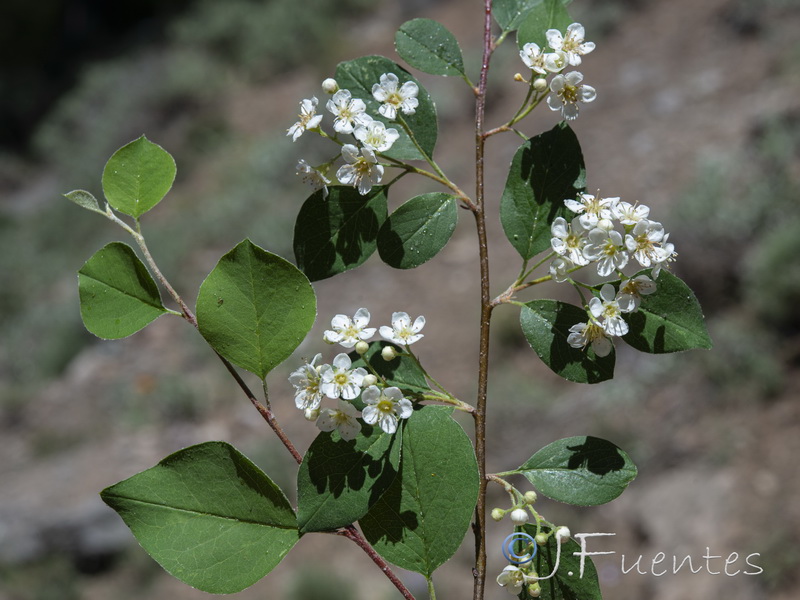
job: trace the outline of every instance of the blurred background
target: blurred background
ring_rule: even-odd
[[[478,0],[243,0],[101,1],[91,0],[4,0],[0,9],[0,564],[0,600],[200,599],[208,596],[169,577],[139,548],[125,526],[96,493],[182,447],[214,438],[234,442],[292,496],[295,466],[195,332],[180,320],[164,317],[130,339],[104,343],[86,332],[80,321],[75,273],[92,253],[125,232],[59,196],[78,187],[101,197],[101,169],[115,149],[143,134],[172,153],[179,167],[170,196],[143,220],[145,235],[161,269],[192,305],[199,284],[223,253],[245,237],[290,259],[293,220],[308,191],[293,173],[296,160],[321,158],[320,144],[308,134],[294,144],[285,136],[302,98],[324,95],[318,85],[340,61],[371,53],[394,57],[393,32],[407,19],[422,16],[439,20],[458,36],[474,80],[478,78],[482,9]],[[541,501],[540,511],[573,531],[617,533],[593,549],[617,552],[596,560],[605,595],[625,600],[699,598],[791,600],[800,586],[800,481],[796,468],[800,442],[800,102],[800,4],[795,0],[576,0],[570,9],[597,47],[580,68],[599,95],[574,124],[585,154],[589,189],[650,205],[680,253],[673,270],[694,289],[705,311],[715,349],[665,356],[645,356],[619,344],[616,379],[596,386],[569,385],[543,366],[520,334],[515,309],[495,311],[490,426],[492,472],[514,468],[549,441],[577,434],[609,439],[629,452],[641,473],[621,498],[600,508],[574,509]],[[367,306],[380,324],[397,309],[428,318],[421,356],[438,379],[467,400],[475,393],[478,270],[474,229],[465,211],[453,241],[437,259],[411,272],[393,271],[374,258],[357,270],[318,284],[319,316],[313,335],[270,377],[273,406],[293,441],[305,449],[316,433],[295,411],[287,375],[306,356],[328,351],[319,337],[334,314]],[[332,536],[306,536],[275,571],[236,598],[390,599],[397,593],[352,543]],[[472,98],[463,81],[421,76],[441,115],[438,161],[465,190],[472,189]],[[659,551],[670,557],[740,554],[732,572],[753,552],[763,574],[621,574],[620,554],[630,566],[640,554],[642,571]],[[515,111],[526,91],[512,77],[524,68],[510,38],[492,60],[488,125],[499,125]],[[435,577],[440,600],[471,595],[471,539]],[[490,140],[488,203],[496,207],[518,138],[511,135]],[[517,273],[519,259],[492,218],[493,292],[500,293]],[[507,597],[492,581],[504,565],[498,546],[511,527],[507,522],[491,527],[489,598]],[[558,117],[542,106],[521,127],[530,136],[553,127]],[[407,179],[392,192],[391,207],[432,186]],[[425,598],[423,578],[404,572],[408,586]],[[505,506],[505,498],[493,491],[491,506]]]

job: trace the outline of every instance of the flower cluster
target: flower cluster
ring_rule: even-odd
[[[662,224],[649,218],[651,209],[644,205],[626,203],[617,198],[603,198],[598,195],[579,193],[577,199],[565,199],[565,206],[576,215],[570,222],[558,216],[551,225],[551,248],[558,256],[551,262],[550,272],[554,280],[560,282],[569,280],[571,272],[593,263],[601,277],[618,276],[621,280],[618,291],[609,282],[602,285],[598,297],[591,298],[588,304],[588,322],[573,325],[567,340],[574,348],[584,348],[590,345],[599,357],[609,355],[613,346],[610,337],[628,334],[628,325],[621,315],[637,311],[642,296],[656,292],[656,282],[660,270],[674,260],[676,253]],[[642,274],[631,277],[624,274],[623,269],[634,262],[643,268],[651,268],[650,276]]]
[[[341,158],[346,162],[336,170],[336,178],[341,184],[355,187],[363,196],[382,180],[385,167],[378,162],[378,155],[388,151],[400,136],[399,132],[368,114],[366,101],[354,97],[349,89],[339,89],[336,80],[326,79],[322,84],[323,90],[332,94],[325,107],[333,116],[334,139],[338,141],[338,134],[352,135],[355,143],[342,143]],[[401,84],[398,76],[392,73],[384,73],[372,88],[373,99],[380,104],[377,112],[388,120],[397,120],[399,112],[406,115],[414,114],[419,104],[417,97],[419,89],[415,82],[407,81]],[[295,142],[305,131],[316,131],[327,138],[320,126],[324,115],[316,115],[317,97],[301,100],[299,120],[286,131]],[[315,189],[323,189],[326,196],[329,181],[325,173],[337,157],[318,168],[312,167],[302,160],[298,163],[297,173]]]
[[[538,92],[547,89],[545,79],[551,73],[556,74],[549,83],[550,93],[547,98],[548,107],[554,111],[560,111],[563,118],[567,120],[575,120],[579,112],[578,102],[591,103],[596,97],[596,92],[593,87],[583,84],[583,74],[577,71],[561,73],[568,66],[577,66],[581,64],[583,56],[594,50],[596,44],[584,41],[585,35],[584,27],[578,23],[571,23],[563,35],[559,30],[551,29],[546,32],[547,43],[552,52],[546,52],[536,43],[526,43],[520,52],[521,59],[537,78],[533,83]]]
[[[353,440],[361,430],[358,410],[352,402],[358,398],[365,404],[360,416],[361,420],[370,425],[376,425],[389,434],[393,434],[397,429],[400,419],[408,419],[414,410],[411,401],[405,397],[399,388],[387,385],[376,373],[370,373],[363,367],[354,368],[349,354],[339,353],[330,364],[320,364],[323,355],[318,354],[309,362],[298,368],[290,375],[289,380],[295,389],[295,403],[298,409],[303,410],[307,419],[316,421],[317,428],[326,432],[337,430],[343,440]],[[348,349],[354,348],[358,354],[364,354],[369,347],[368,342],[376,333],[376,328],[369,328],[370,314],[366,308],[359,308],[352,318],[342,314],[335,315],[331,322],[331,329],[324,332],[323,339],[330,344],[337,344]],[[422,315],[413,321],[406,312],[396,312],[392,314],[391,326],[380,326],[380,335],[397,345],[407,347],[423,337],[420,331],[426,322]],[[338,400],[337,408],[320,408],[323,398]],[[389,361],[397,355],[393,346],[387,346],[382,354]]]

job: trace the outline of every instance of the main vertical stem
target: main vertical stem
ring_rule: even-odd
[[[488,386],[489,343],[490,321],[492,308],[489,283],[489,267],[485,212],[484,181],[484,149],[485,145],[484,124],[486,92],[489,63],[492,52],[492,0],[485,0],[483,55],[476,99],[475,135],[476,143],[476,191],[473,212],[476,222],[479,250],[481,310],[480,319],[479,370],[476,409],[474,413],[475,431],[475,446],[480,478],[479,494],[476,507],[474,529],[476,557],[474,572],[474,591],[473,600],[483,600],[486,576],[486,545],[485,541],[486,521],[486,405]]]

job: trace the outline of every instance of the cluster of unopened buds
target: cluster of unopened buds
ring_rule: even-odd
[[[507,537],[503,544],[503,554],[511,564],[507,565],[497,578],[497,583],[511,594],[517,596],[526,588],[527,594],[531,597],[539,597],[541,593],[540,574],[536,572],[533,560],[537,552],[537,546],[545,546],[552,535],[559,545],[570,539],[571,533],[567,526],[551,527],[546,531],[537,525],[537,532],[534,537],[518,529]],[[495,521],[501,521],[507,513],[516,528],[522,528],[529,520],[530,516],[529,511],[533,513],[538,523],[541,519],[533,511],[531,506],[536,500],[537,496],[535,492],[529,491],[524,494],[517,505],[507,510],[496,508],[492,510],[491,515]]]
[[[537,43],[526,43],[520,51],[520,56],[525,65],[530,68],[535,78],[532,83],[535,90],[540,93],[548,89],[546,78],[549,74],[556,74],[549,83],[550,94],[547,98],[547,104],[552,111],[560,111],[564,120],[575,120],[579,112],[578,102],[591,103],[596,97],[596,92],[593,87],[583,84],[583,74],[577,71],[561,73],[567,66],[580,66],[583,56],[594,50],[596,44],[584,41],[585,35],[585,28],[580,23],[571,23],[563,35],[559,30],[551,29],[546,32],[547,43],[552,52],[545,52]]]
[[[605,283],[600,289],[600,297],[592,297],[588,303],[588,321],[571,326],[567,342],[575,348],[586,348],[589,344],[599,357],[607,356],[613,348],[611,337],[627,335],[629,327],[622,314],[638,311],[642,296],[656,292],[656,280],[663,266],[674,260],[676,253],[662,224],[649,218],[650,209],[646,205],[625,203],[618,198],[603,198],[598,195],[579,193],[577,199],[565,199],[565,206],[577,215],[569,222],[562,217],[555,218],[551,226],[551,248],[558,256],[550,263],[550,274],[556,282],[571,281],[571,273],[585,266],[595,263],[598,275],[620,277],[618,292],[611,283]],[[634,261],[643,269],[651,268],[650,275],[642,274],[627,277],[622,270]]]
[[[351,135],[356,143],[342,143],[341,156],[345,162],[336,172],[336,177],[340,184],[354,186],[363,196],[382,180],[385,166],[378,162],[378,155],[389,150],[400,135],[395,128],[387,128],[383,122],[374,118],[367,111],[367,106],[363,99],[354,98],[350,90],[340,89],[335,79],[326,79],[322,85],[323,91],[332,94],[325,107],[333,116],[333,138],[321,130],[322,115],[316,115],[317,97],[301,100],[298,121],[288,129],[287,134],[295,141],[306,131],[311,130],[339,142],[338,134]],[[412,80],[401,83],[397,75],[385,72],[372,87],[372,97],[379,103],[378,114],[391,121],[397,120],[400,113],[407,115],[414,114],[419,104],[417,97],[420,88]],[[301,158],[297,165],[297,173],[306,182],[316,189],[322,189],[327,196],[327,185],[331,183],[326,173],[337,157],[318,167],[313,167]]]
[[[361,412],[361,420],[369,425],[376,425],[386,433],[392,434],[397,430],[399,419],[406,419],[412,415],[413,407],[411,401],[405,397],[399,388],[387,385],[377,373],[370,373],[363,367],[353,368],[350,356],[346,353],[339,353],[330,364],[321,364],[322,355],[318,354],[311,360],[293,372],[288,379],[295,388],[295,403],[309,421],[315,421],[319,429],[326,432],[337,430],[343,440],[353,440],[361,430],[358,411],[353,401],[360,397],[365,406]],[[347,349],[354,349],[360,356],[368,352],[370,339],[375,335],[376,329],[368,327],[371,315],[366,308],[359,308],[352,318],[339,313],[331,320],[331,329],[324,332],[324,340],[331,344],[337,344]],[[395,312],[392,316],[391,326],[381,326],[379,330],[381,336],[394,344],[406,348],[423,337],[420,331],[425,323],[424,316],[419,316],[413,323],[406,312]],[[399,356],[394,345],[385,345],[381,353],[384,360],[390,361]],[[323,398],[338,400],[338,408],[320,408]]]

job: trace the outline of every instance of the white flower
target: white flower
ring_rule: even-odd
[[[350,403],[340,399],[338,403],[338,409],[325,408],[321,410],[319,417],[316,422],[317,427],[322,431],[327,432],[337,429],[342,439],[349,441],[354,439],[361,430],[361,426],[357,419],[357,409]]]
[[[551,263],[549,269],[552,279],[558,283],[566,282],[569,277],[569,270],[576,266],[569,259],[559,256],[554,259]]]
[[[653,277],[657,277],[662,264],[672,259],[674,255],[674,245],[668,242],[669,234],[666,234],[663,227],[660,223],[646,219],[641,219],[634,226],[632,230],[625,238],[625,246],[643,268],[653,266]]]
[[[292,136],[294,142],[300,137],[304,131],[318,127],[323,117],[322,115],[315,115],[316,107],[319,100],[315,97],[308,99],[303,99],[300,103],[300,114],[298,115],[299,121],[297,122],[287,130],[287,135]]]
[[[331,322],[332,330],[326,330],[323,335],[323,339],[329,343],[337,343],[346,348],[352,348],[360,341],[365,341],[370,339],[375,334],[376,328],[367,328],[370,318],[370,312],[365,308],[359,308],[352,319],[346,315],[338,314],[334,316]]]
[[[618,231],[596,228],[588,233],[588,241],[583,250],[584,256],[592,261],[598,261],[597,268],[598,274],[606,278],[616,270],[621,270],[628,262],[629,257],[624,248],[622,235]]]
[[[502,587],[506,588],[509,593],[513,595],[519,595],[527,579],[526,575],[519,567],[512,565],[507,565],[497,578],[497,583]]]
[[[337,178],[342,184],[355,186],[361,195],[365,195],[376,185],[381,181],[384,171],[384,167],[377,163],[377,159],[373,150],[367,147],[361,148],[361,157],[357,147],[347,143],[342,149],[342,156],[348,164],[342,165],[337,172]]]
[[[392,128],[387,129],[385,123],[375,120],[365,125],[359,125],[354,129],[354,137],[366,147],[370,148],[376,152],[384,152],[390,149],[394,142],[399,138],[399,134],[396,129]]]
[[[637,204],[633,205],[627,202],[619,202],[611,208],[614,219],[618,219],[621,224],[627,226],[631,226],[648,217],[650,210],[648,206]]]
[[[572,23],[567,28],[565,37],[559,30],[553,29],[547,30],[546,37],[548,44],[552,49],[562,51],[567,54],[568,61],[571,66],[576,66],[581,64],[581,56],[589,53],[594,50],[595,46],[594,42],[584,42],[585,34],[585,29],[580,23]]]
[[[366,114],[366,106],[363,100],[359,99],[353,99],[349,90],[343,89],[339,89],[328,101],[326,105],[327,109],[335,116],[334,125],[334,130],[339,133],[349,134],[353,133],[354,127],[360,124],[365,124],[373,120],[370,116]]]
[[[319,367],[315,366],[316,362],[322,358],[322,354],[317,354],[310,363],[307,363],[296,370],[289,376],[289,381],[295,388],[295,401],[297,408],[302,410],[315,409],[319,406],[322,398],[322,393],[320,388],[321,378],[319,372]]]
[[[526,43],[520,51],[520,56],[525,65],[538,74],[545,75],[549,72],[555,73],[561,71],[567,63],[567,57],[565,53],[561,51],[557,51],[553,53],[543,53],[538,45],[534,43]]]
[[[578,193],[576,200],[568,199],[564,200],[566,207],[573,212],[580,215],[580,222],[585,229],[591,229],[597,226],[600,219],[611,219],[613,215],[612,209],[619,200],[619,197],[607,198],[603,198],[599,196],[583,193]]]
[[[361,398],[367,405],[362,412],[362,417],[366,423],[373,425],[377,424],[386,433],[391,434],[396,431],[399,419],[408,419],[414,411],[411,402],[403,396],[398,387],[389,387],[382,390],[375,386],[370,386],[362,392]]]
[[[640,304],[642,295],[648,295],[654,293],[657,289],[656,283],[651,278],[646,275],[641,275],[622,281],[616,299],[622,312],[633,312],[637,310]]]
[[[334,358],[332,366],[326,364],[321,367],[319,373],[321,377],[321,391],[330,398],[342,398],[346,400],[355,399],[360,393],[364,377],[368,372],[363,368],[351,369],[352,363],[348,355],[344,353],[340,353]]]
[[[610,353],[613,348],[613,344],[602,327],[593,322],[579,323],[569,328],[570,333],[567,338],[567,342],[574,348],[579,348],[584,349],[587,345],[591,344],[593,350],[598,357],[605,357]]]
[[[323,174],[322,172],[315,168],[310,166],[305,160],[300,159],[296,166],[296,174],[302,177],[302,180],[309,185],[315,190],[323,189],[323,197],[328,197],[328,190],[327,185],[331,182]]]
[[[375,100],[382,103],[379,109],[380,114],[389,119],[395,119],[399,109],[405,114],[414,114],[419,104],[417,97],[419,90],[417,84],[412,81],[405,82],[398,90],[399,80],[393,72],[381,75],[379,84],[373,84],[372,93]]]
[[[593,317],[599,320],[600,325],[608,335],[617,336],[622,336],[628,333],[629,328],[627,323],[622,317],[622,311],[619,304],[616,299],[616,294],[613,286],[607,283],[603,285],[600,291],[600,298],[596,297],[592,297],[589,301],[589,310]]]
[[[586,85],[579,85],[584,76],[578,71],[572,71],[564,75],[555,75],[550,84],[551,93],[547,98],[547,104],[552,111],[561,111],[562,117],[567,120],[573,120],[577,118],[579,112],[578,101],[586,103],[594,101],[596,97],[596,91],[593,87]]]
[[[565,257],[577,266],[586,266],[590,261],[583,255],[583,250],[586,240],[584,236],[585,230],[580,223],[577,216],[569,225],[563,217],[557,217],[553,222],[551,226],[551,246],[554,251],[561,256]]]
[[[408,314],[404,312],[395,312],[392,316],[392,327],[384,326],[380,326],[380,334],[383,338],[402,346],[407,346],[414,343],[423,337],[419,332],[424,326],[426,321],[424,316],[417,317],[412,325],[411,320]]]

